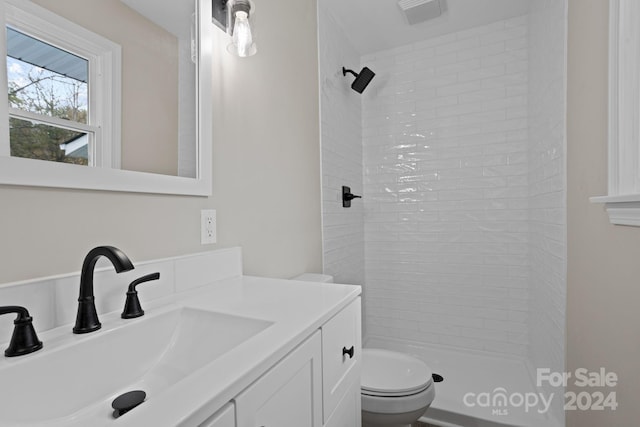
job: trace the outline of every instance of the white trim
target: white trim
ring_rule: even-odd
[[[631,203],[640,202],[640,194],[626,194],[628,195],[610,196],[601,196],[591,197],[590,200],[593,203],[610,203],[608,204],[617,203]]]
[[[7,68],[6,65],[0,67],[0,99],[5,100],[0,103],[0,118],[8,117],[8,86],[6,82],[8,82]],[[0,119],[0,157],[10,157],[10,135],[9,122],[8,120]],[[6,31],[0,31],[0,58],[7,58],[7,46]],[[0,23],[3,29],[6,27],[5,20],[5,11],[6,5],[2,3],[2,10],[0,10]]]
[[[589,200],[594,203],[604,203],[611,223],[617,225],[640,226],[640,195],[635,195],[594,197]]]
[[[82,123],[50,116],[46,116],[44,115],[9,107],[9,116],[22,120],[29,121],[37,121],[37,122],[53,126],[70,130],[81,132],[94,133],[100,129],[95,126],[89,125]]]
[[[204,196],[210,194],[210,179],[205,180],[106,168],[91,168],[83,166],[62,163],[12,157],[0,157],[0,180],[2,184],[11,185],[66,188],[165,194],[193,195]]]
[[[211,195],[212,187],[213,127],[212,123],[213,113],[213,78],[212,74],[213,66],[213,50],[214,26],[212,22],[212,2],[207,0],[196,0],[197,20],[197,43],[198,57],[196,81],[197,85],[197,123],[198,135],[196,148],[197,160],[196,176],[200,186],[204,190],[206,195]]]
[[[212,53],[213,25],[211,21],[211,2],[207,0],[194,0],[198,10],[199,55],[197,84],[198,104],[197,126],[198,130],[197,152],[198,158],[197,179],[107,168],[91,168],[75,165],[3,156],[0,156],[0,184],[13,185],[131,192],[204,196],[210,196],[212,192],[212,106]],[[8,141],[8,125],[0,121],[0,138]],[[4,0],[4,5],[27,3],[22,0]],[[0,67],[0,77],[4,77],[6,83],[6,67]],[[0,48],[0,55],[3,50],[6,57],[6,43],[2,42]],[[4,89],[6,99],[6,87],[0,89],[0,98]],[[3,108],[5,103],[0,103],[0,114]],[[0,42],[5,38],[1,35]]]
[[[608,162],[608,196],[593,197],[589,200],[594,203],[604,203],[612,224],[640,226],[640,145],[640,28],[637,24],[640,20],[640,3],[636,0],[610,0],[609,35],[609,107]]]
[[[615,225],[640,226],[640,206],[634,208],[626,204],[620,208],[611,207],[607,207],[607,211],[609,215],[610,222]]]
[[[608,174],[608,195],[618,194],[619,185],[618,178],[619,177],[617,161],[611,161],[619,158],[618,147],[618,95],[619,91],[618,78],[618,70],[619,66],[618,62],[619,30],[619,4],[618,0],[611,0],[609,14],[609,66],[608,85],[609,89],[608,102],[608,157],[609,161]]]

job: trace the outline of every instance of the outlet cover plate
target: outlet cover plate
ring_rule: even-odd
[[[217,225],[216,214],[216,210],[201,210],[201,244],[213,244],[217,242],[217,234],[216,229]]]

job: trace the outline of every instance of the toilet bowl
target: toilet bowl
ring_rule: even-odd
[[[420,418],[432,403],[435,397],[435,388],[432,378],[432,372],[422,361],[406,354],[380,349],[372,349],[364,348],[362,352],[362,370],[361,387],[362,409],[362,427],[408,427]]]

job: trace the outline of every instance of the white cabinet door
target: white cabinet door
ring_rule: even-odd
[[[244,391],[235,399],[237,420],[237,427],[322,427],[322,388],[321,365],[321,339],[320,332],[316,332],[258,380]]]
[[[353,382],[360,382],[361,366],[361,303],[359,297],[322,326],[322,335],[324,404],[324,418],[325,422],[330,418],[339,403]]]
[[[235,427],[235,420],[234,407],[233,403],[229,403],[209,418],[199,425],[199,427]]]
[[[350,386],[325,425],[325,427],[361,427],[361,391],[359,378],[356,381],[352,382]]]

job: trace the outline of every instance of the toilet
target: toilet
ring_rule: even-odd
[[[362,354],[361,394],[362,402],[362,427],[408,427],[423,415],[435,398],[435,388],[432,377],[432,372],[421,360],[403,353],[381,349],[363,348]]]
[[[362,348],[362,357],[361,390],[362,408],[362,427],[409,427],[423,415],[435,398],[435,388],[431,371],[425,363],[418,359],[409,355],[384,349]],[[292,279],[296,280],[314,282],[333,283],[333,277],[329,275],[306,273]]]

